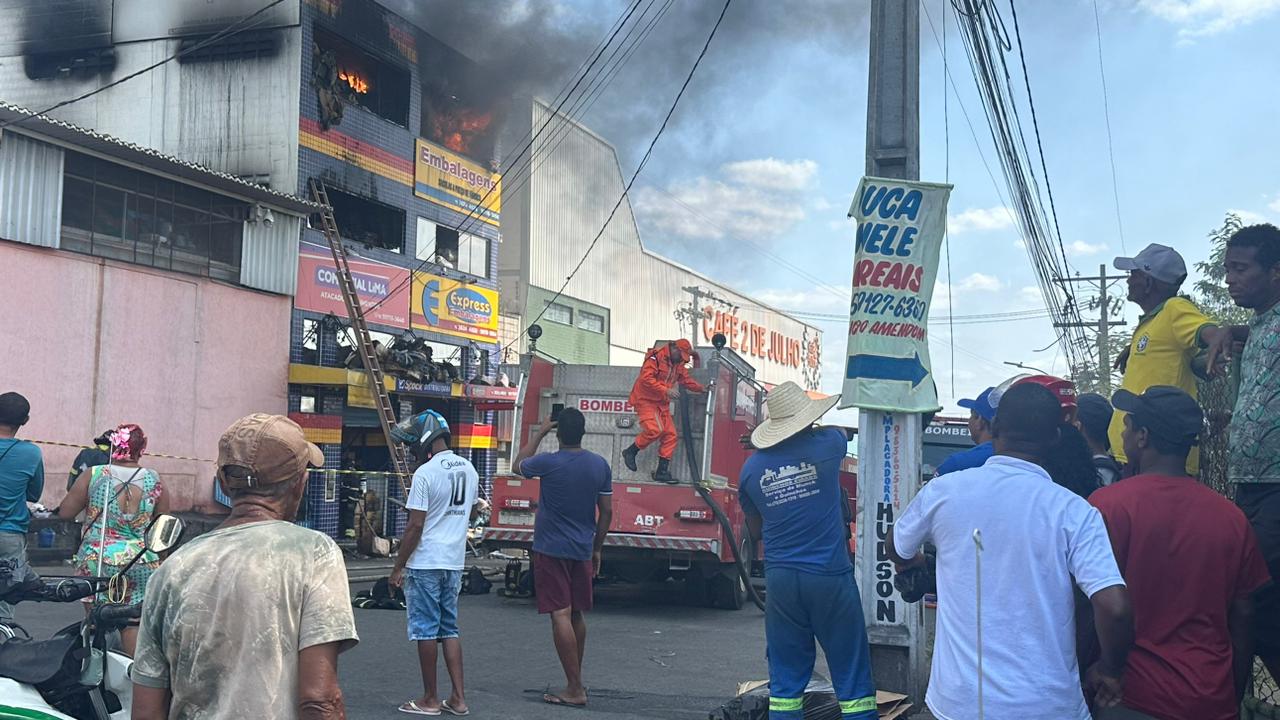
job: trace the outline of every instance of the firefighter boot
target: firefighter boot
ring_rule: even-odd
[[[623,451],[622,456],[624,463],[628,470],[633,472],[637,471],[637,465],[636,458],[640,450],[634,443]]]
[[[676,484],[678,481],[671,475],[669,466],[670,460],[663,458],[659,458],[658,465],[652,477],[655,481],[668,484]]]

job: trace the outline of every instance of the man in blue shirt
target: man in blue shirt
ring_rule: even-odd
[[[814,427],[814,423],[837,403],[838,397],[812,401],[798,385],[789,381],[773,389],[767,400],[768,418],[751,433],[752,445],[758,449],[744,464],[738,493],[752,538],[763,538],[768,598],[765,617],[770,681],[770,720],[800,720],[803,716],[803,697],[815,664],[815,639],[824,649],[843,720],[872,720],[878,716],[860,596],[854,582],[841,504],[839,469],[849,439],[841,429]]]
[[[593,607],[592,580],[600,571],[603,544],[612,520],[612,471],[604,458],[580,447],[586,430],[584,415],[576,409],[566,408],[559,413],[558,421],[547,421],[513,459],[513,470],[524,477],[540,479],[539,503],[536,515],[532,559],[538,611],[551,616],[554,643],[567,681],[564,691],[544,694],[543,701],[553,705],[586,707],[587,698],[581,675],[586,636],[585,613]],[[553,428],[557,434],[559,451],[531,456]]]
[[[989,387],[974,399],[960,399],[957,404],[961,407],[969,409],[971,413],[968,425],[971,437],[975,444],[974,448],[952,454],[938,466],[936,473],[936,477],[953,472],[982,466],[993,455],[992,429],[997,410],[990,400],[995,387]]]
[[[29,419],[30,405],[25,397],[15,392],[0,393],[0,572],[11,571],[14,584],[36,576],[28,564],[26,536],[31,516],[26,503],[38,501],[42,495],[44,479],[42,454],[38,447],[29,442],[16,439],[16,433]],[[13,606],[0,602],[0,621],[12,620]]]

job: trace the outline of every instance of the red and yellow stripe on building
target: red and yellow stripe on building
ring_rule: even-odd
[[[338,415],[325,415],[309,413],[289,413],[288,417],[302,427],[304,435],[309,442],[317,444],[342,444],[342,417]]]
[[[414,183],[414,165],[411,157],[400,157],[371,144],[355,139],[334,129],[324,131],[316,121],[302,117],[300,121],[299,136],[300,145],[364,169],[401,184],[412,187]]]
[[[493,426],[482,424],[459,424],[454,440],[454,447],[460,449],[497,449],[497,439]]]

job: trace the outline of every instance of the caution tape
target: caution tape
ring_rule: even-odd
[[[412,477],[412,473],[402,473],[387,471],[346,470],[322,468],[311,468],[308,472],[315,473],[364,475],[391,476],[404,477]],[[216,461],[202,458],[151,452],[144,452],[144,456],[149,457],[216,464]],[[77,449],[91,449],[96,446],[68,442],[23,438],[33,443],[41,445],[72,448]]]

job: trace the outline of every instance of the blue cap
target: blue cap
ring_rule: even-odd
[[[988,421],[993,421],[996,415],[996,410],[991,401],[991,396],[996,387],[988,387],[975,399],[960,399],[957,404],[961,407],[969,409]]]

